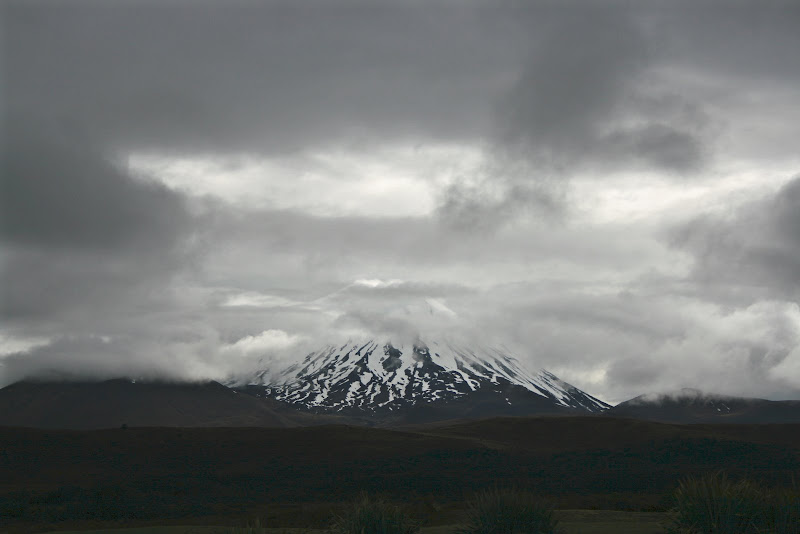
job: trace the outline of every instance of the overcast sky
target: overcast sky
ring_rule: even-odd
[[[213,2],[2,2],[2,195],[0,199],[0,387],[29,375],[156,376],[221,379],[257,366],[273,365],[342,339],[443,340],[506,346],[532,369],[541,367],[612,404],[642,393],[694,387],[712,392],[779,399],[800,397],[800,2],[748,2]]]

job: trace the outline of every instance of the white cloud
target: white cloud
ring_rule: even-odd
[[[21,337],[6,333],[0,332],[0,358],[13,354],[29,352],[37,348],[48,345],[51,341],[49,338],[41,337]]]
[[[273,308],[289,306],[300,304],[298,302],[279,296],[250,291],[234,294],[225,299],[221,305],[224,307],[244,307]]]
[[[254,336],[252,335],[246,336],[229,345],[223,347],[222,350],[227,353],[237,353],[247,355],[267,355],[272,351],[282,351],[297,344],[303,339],[302,336],[294,335],[288,333],[282,330],[274,329],[268,329]]]
[[[484,159],[483,151],[475,146],[442,143],[421,146],[403,144],[309,152],[282,157],[231,156],[223,158],[217,157],[164,155],[151,153],[132,153],[127,158],[127,164],[134,172],[162,182],[174,189],[193,195],[209,195],[241,207],[297,210],[320,216],[342,216],[399,217],[428,215],[435,209],[439,190],[459,177],[470,174]]]
[[[770,369],[769,374],[771,378],[778,382],[786,383],[797,391],[800,391],[800,347],[795,347],[792,351],[781,363]]]
[[[386,280],[376,279],[358,279],[353,282],[353,286],[361,286],[369,288],[379,288],[396,287],[402,285],[404,281],[397,279]]]
[[[457,313],[451,309],[444,303],[442,299],[427,298],[426,301],[431,308],[431,313],[435,312],[440,313],[453,318],[457,317]]]

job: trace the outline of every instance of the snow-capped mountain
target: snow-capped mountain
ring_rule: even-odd
[[[529,372],[508,351],[488,348],[460,347],[448,343],[425,345],[422,341],[406,347],[372,341],[327,347],[276,374],[266,370],[259,373],[250,381],[247,391],[316,411],[378,415],[396,415],[413,410],[417,415],[414,420],[450,417],[539,413],[597,413],[608,409],[608,405],[563,381],[547,371]]]

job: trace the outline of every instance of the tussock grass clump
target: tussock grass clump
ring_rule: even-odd
[[[419,523],[402,508],[375,497],[362,493],[342,514],[335,517],[330,530],[335,534],[413,534],[419,531],[420,527]]]
[[[719,472],[696,478],[687,478],[680,483],[674,495],[675,501],[674,527],[677,532],[697,533],[732,534],[755,533],[757,525],[762,521],[759,515],[762,509],[762,495],[754,484],[746,480],[734,482],[725,473]]]
[[[256,518],[252,523],[248,523],[245,527],[234,527],[230,529],[230,534],[264,534],[266,531],[259,518]]]
[[[696,478],[690,477],[681,482],[674,495],[675,505],[673,512],[672,532],[694,534],[800,534],[800,500],[796,491],[770,491],[747,479],[732,481],[723,471]]]
[[[558,522],[554,515],[553,509],[530,493],[511,489],[493,489],[481,492],[475,496],[469,504],[467,515],[467,520],[464,526],[458,530],[458,534],[551,534],[555,532]]]
[[[768,532],[778,534],[800,534],[800,491],[795,490],[781,490],[771,493],[767,498],[767,504],[764,515],[764,524],[765,528],[764,532]]]

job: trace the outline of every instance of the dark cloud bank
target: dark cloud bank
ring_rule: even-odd
[[[9,119],[6,123],[8,133],[3,157],[2,236],[6,250],[2,308],[4,316],[10,320],[27,316],[45,318],[78,307],[108,304],[161,280],[183,264],[187,236],[192,232],[192,222],[184,199],[162,185],[135,179],[87,139],[76,139],[70,132]]]
[[[796,157],[776,133],[767,164],[755,147],[745,160],[729,139],[748,145],[748,131],[790,133],[800,77],[800,9],[794,3],[659,3],[634,9],[620,3],[441,4],[233,4],[45,2],[3,3],[3,126],[0,228],[2,272],[0,384],[37,374],[221,377],[264,358],[282,358],[340,335],[474,336],[484,343],[505,343],[527,359],[606,399],[619,400],[647,391],[687,387],[781,398],[800,395],[800,317],[797,288],[800,281],[800,178],[747,190],[753,197],[714,211],[699,208],[680,214],[653,212],[642,220],[586,218],[584,191],[616,187],[624,176],[674,189],[727,183],[728,161],[750,166],[750,175],[783,173]],[[128,164],[132,154],[155,154],[162,158],[293,158],[322,152],[362,154],[391,145],[466,147],[483,155],[480,165],[436,188],[435,209],[425,216],[387,217],[260,208],[180,191]],[[753,114],[751,103],[761,97],[785,107],[785,116]],[[273,178],[265,171],[261,187],[268,191]]]
[[[787,298],[797,303],[800,284],[800,176],[794,178],[775,193],[746,204],[731,212],[720,216],[705,216],[699,217],[677,228],[673,233],[673,244],[689,251],[697,259],[691,276],[703,285],[721,285],[725,287],[745,287],[766,298]]]

